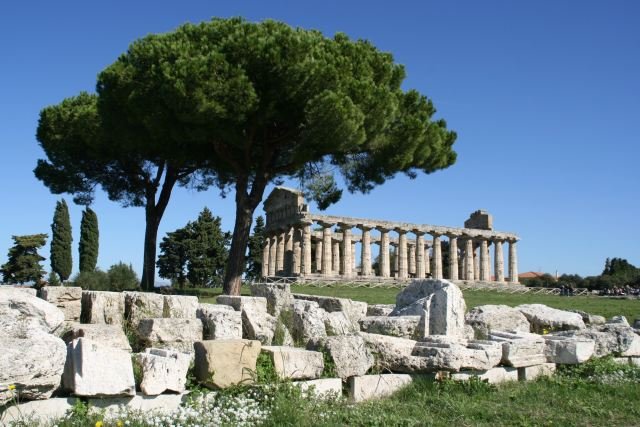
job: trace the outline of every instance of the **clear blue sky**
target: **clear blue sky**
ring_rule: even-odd
[[[169,31],[186,22],[197,22],[215,17],[243,16],[255,22],[269,17],[296,26],[317,29],[329,36],[341,31],[354,38],[367,38],[407,67],[406,88],[414,88],[430,97],[449,126],[458,132],[458,162],[448,169],[412,181],[400,176],[366,195],[345,195],[342,201],[330,208],[326,213],[460,227],[471,212],[481,208],[493,213],[495,228],[520,234],[520,271],[536,270],[587,275],[600,274],[606,257],[622,257],[640,266],[640,128],[640,2],[634,1],[416,1],[164,1],[3,1],[0,10],[0,262],[5,263],[12,234],[49,233],[56,199],[31,173],[42,153],[34,136],[40,109],[84,90],[94,91],[96,74],[119,56],[133,40],[147,34]],[[99,266],[105,269],[119,260],[132,263],[136,270],[141,271],[144,223],[142,208],[122,208],[99,192],[94,208],[99,217],[101,234]],[[195,218],[204,205],[223,218],[223,227],[231,230],[234,216],[233,194],[222,200],[216,191],[197,193],[176,189],[160,228],[159,237]],[[74,230],[74,273],[77,269],[77,246],[81,210],[68,197]],[[43,255],[48,257],[48,243]]]

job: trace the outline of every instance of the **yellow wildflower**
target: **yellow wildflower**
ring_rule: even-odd
[[[95,427],[103,427],[103,421],[98,421],[95,423]]]
[[[123,427],[124,424],[123,423],[121,420],[118,420],[116,423],[116,427]]]
[[[15,390],[16,388],[17,387],[13,384],[9,384],[11,385],[8,385],[8,390]]]

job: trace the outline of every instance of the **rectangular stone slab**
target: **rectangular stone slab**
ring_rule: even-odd
[[[225,388],[238,384],[250,384],[254,382],[257,358],[261,350],[261,343],[256,340],[207,340],[194,343],[195,353],[195,374],[198,381],[210,388]]]

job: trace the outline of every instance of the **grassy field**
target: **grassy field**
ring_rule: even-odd
[[[464,295],[468,309],[485,304],[501,304],[513,306],[536,303],[544,304],[555,308],[567,310],[582,310],[590,313],[604,316],[608,318],[615,315],[624,315],[631,322],[636,318],[640,318],[640,299],[628,300],[594,296],[575,296],[571,297],[547,295],[511,294],[488,291],[465,291]],[[395,298],[399,290],[390,288],[377,288],[315,287],[295,285],[291,287],[292,292],[316,295],[333,296],[368,302],[370,304],[390,304],[395,303]],[[200,298],[204,302],[215,303],[215,298],[221,291],[217,289],[206,289],[207,295]],[[249,288],[243,288],[241,292],[245,295],[250,295]]]

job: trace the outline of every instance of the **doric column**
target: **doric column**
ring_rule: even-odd
[[[465,260],[464,264],[465,270],[464,279],[467,280],[472,281],[475,279],[474,274],[474,259],[473,242],[472,238],[467,238],[465,242]]]
[[[430,276],[431,272],[431,262],[430,249],[428,244],[425,244],[424,257],[424,262],[425,274]]]
[[[264,239],[263,247],[262,260],[262,269],[261,274],[263,278],[269,276],[269,265],[270,243],[270,237],[269,239],[268,237]]]
[[[416,247],[414,243],[410,242],[408,245],[408,270],[409,276],[414,277],[415,277],[416,273]]]
[[[433,238],[433,265],[432,274],[433,278],[438,279],[443,279],[442,261],[441,246],[440,235],[436,234],[432,234]]]
[[[361,275],[366,277],[372,275],[371,268],[371,239],[370,232],[371,228],[364,226],[359,226],[362,231],[362,237],[361,260]]]
[[[478,255],[477,247],[475,244],[473,253],[474,259],[474,280],[479,281],[480,279],[480,258]]]
[[[302,247],[302,276],[306,276],[312,274],[311,266],[312,262],[311,239],[311,224],[305,222],[303,226]]]
[[[322,223],[323,231],[322,253],[321,272],[323,276],[332,276],[332,224]]]
[[[351,277],[353,270],[353,262],[351,230],[352,226],[349,224],[340,223],[339,225],[342,233],[342,247],[341,249],[342,255],[341,272],[344,277]]]
[[[490,281],[489,256],[488,243],[486,239],[482,238],[480,245],[480,281]]]
[[[286,233],[281,231],[278,235],[278,242],[276,254],[276,275],[280,275],[284,274],[284,266],[285,262],[284,259],[285,255]]]
[[[517,240],[513,239],[514,240],[509,240],[509,281],[512,283],[518,283],[519,279],[518,278],[518,267],[517,254],[517,250],[516,246]]]
[[[357,274],[356,255],[356,242],[352,240],[351,247],[351,256],[352,260],[351,267],[352,276],[356,276]]]
[[[457,240],[457,236],[450,235],[449,238],[449,280],[458,280],[458,255]]]
[[[340,241],[336,240],[333,241],[332,266],[333,270],[333,275],[336,276],[340,274],[341,260],[341,258]]]
[[[425,251],[424,234],[421,232],[414,231],[417,237],[416,238],[416,278],[420,279],[425,278],[426,271],[425,268]]]
[[[396,256],[398,264],[398,278],[403,279],[408,278],[408,250],[407,241],[406,230],[400,229],[395,229],[399,236]]]
[[[315,263],[316,261],[316,272],[321,273],[322,271],[323,248],[323,240],[321,239],[317,239],[316,242]]]
[[[504,282],[504,265],[503,248],[503,244],[502,240],[494,240],[494,260],[495,280],[499,282]]]
[[[293,261],[294,255],[293,251],[294,241],[294,229],[290,227],[285,233],[285,247],[284,270],[284,275],[288,277],[292,276],[293,268]]]
[[[294,227],[293,232],[293,253],[292,272],[292,276],[298,276],[301,274],[302,254],[302,242],[301,229],[297,227]]]
[[[277,267],[277,247],[278,243],[277,234],[270,237],[269,260],[268,266],[269,270],[269,274],[268,275],[272,277],[276,275]]]
[[[380,275],[383,277],[390,277],[390,267],[389,244],[389,230],[384,228],[378,228],[381,233],[380,244],[380,263],[379,261],[380,269]]]

